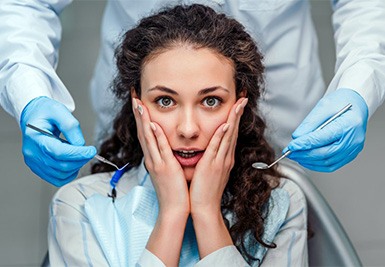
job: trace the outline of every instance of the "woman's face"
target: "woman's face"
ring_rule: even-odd
[[[142,70],[141,83],[141,101],[148,108],[151,120],[157,123],[162,127],[176,158],[182,167],[187,181],[191,181],[197,163],[203,154],[217,128],[226,121],[230,110],[236,101],[236,96],[233,65],[231,61],[207,48],[196,49],[185,46],[170,49],[157,55],[146,62]]]

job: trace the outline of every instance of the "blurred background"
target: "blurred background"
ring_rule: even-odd
[[[384,164],[385,144],[382,137],[385,133],[385,104],[377,110],[368,125],[367,139],[364,149],[354,162],[332,174],[311,173],[312,179],[329,203],[343,225],[365,266],[385,266],[385,232],[384,228],[385,214],[385,181],[381,165]],[[57,189],[34,175],[24,163],[21,151],[21,137],[18,124],[15,120],[1,109],[0,114],[0,169],[2,173],[0,181],[0,266],[39,266],[47,250],[47,239],[48,208],[51,197]],[[105,1],[83,1],[77,0],[62,12],[63,34],[58,71],[59,75],[70,91],[76,102],[75,116],[80,122],[87,144],[93,144],[93,135],[94,117],[90,104],[88,84],[92,74],[99,46],[99,30]],[[325,81],[330,81],[333,74],[335,57],[331,19],[330,0],[312,0],[312,12],[319,39],[319,50]],[[81,170],[81,175],[88,174],[88,165]]]

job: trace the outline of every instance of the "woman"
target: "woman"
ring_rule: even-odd
[[[262,171],[251,168],[251,164],[256,161],[273,162],[274,154],[263,136],[266,126],[258,113],[256,104],[263,88],[263,70],[262,57],[252,39],[238,22],[201,5],[174,7],[143,19],[136,28],[126,32],[116,53],[118,72],[114,82],[114,92],[123,103],[123,107],[115,119],[113,133],[101,146],[101,155],[120,166],[129,161],[130,167],[113,190],[112,199],[105,195],[110,191],[111,166],[100,163],[93,164],[92,170],[94,174],[74,182],[60,189],[52,201],[49,234],[50,261],[53,266],[61,265],[160,266],[259,266],[307,265],[306,202],[300,189],[291,182],[281,178],[276,168]],[[116,174],[111,185],[116,185]]]

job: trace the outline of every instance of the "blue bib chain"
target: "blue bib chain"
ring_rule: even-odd
[[[117,195],[116,189],[116,185],[125,172],[129,170],[130,168],[128,164],[127,164],[122,168],[117,170],[113,175],[110,181],[111,188],[111,194],[107,193],[107,196],[112,198],[112,202],[114,203]]]

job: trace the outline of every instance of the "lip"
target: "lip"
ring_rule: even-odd
[[[175,157],[181,165],[183,167],[194,167],[199,161],[203,155],[204,151],[204,150],[199,149],[195,148],[179,148],[172,151]],[[185,158],[181,156],[177,153],[179,151],[196,151],[196,153],[193,157]]]

